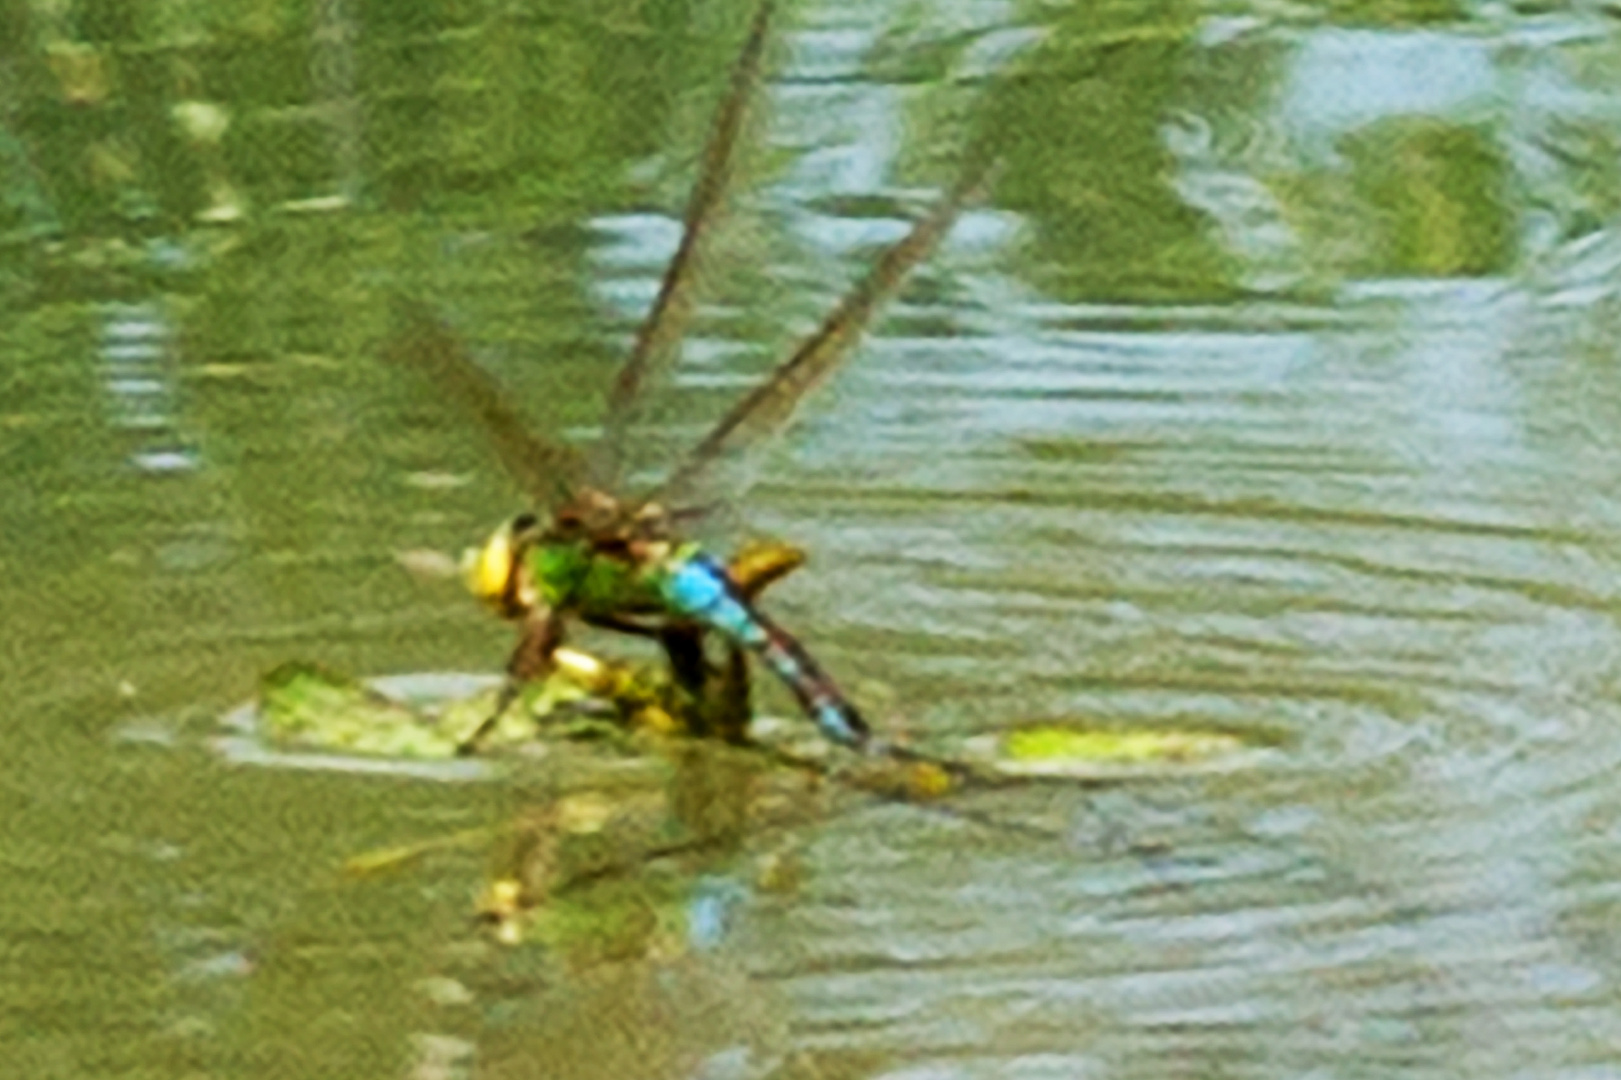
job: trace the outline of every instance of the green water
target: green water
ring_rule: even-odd
[[[650,478],[805,330],[945,183],[967,138],[995,137],[1006,168],[856,356],[784,437],[716,478],[748,496],[715,534],[790,537],[813,557],[772,595],[773,608],[884,729],[970,738],[1034,719],[1208,725],[1287,734],[1284,751],[1237,773],[1094,789],[1048,786],[977,797],[967,810],[1046,829],[1049,837],[863,800],[720,863],[596,899],[604,924],[578,953],[492,946],[471,919],[487,855],[454,848],[396,875],[353,881],[340,868],[355,853],[491,824],[528,804],[521,787],[235,765],[214,751],[219,721],[277,663],[306,657],[365,674],[498,669],[509,633],[414,553],[456,553],[524,503],[469,423],[380,357],[396,294],[417,296],[457,327],[539,427],[584,442],[675,237],[696,153],[750,11],[748,3],[2,2],[0,25],[0,1074],[33,1077],[1072,1077],[1258,1076],[1613,1077],[1621,1060],[1621,797],[1617,797],[1621,399],[1615,348],[1621,256],[1616,24],[1578,5],[1317,4],[796,4],[787,13],[681,366],[640,415],[636,476]],[[759,887],[765,858],[790,860],[796,888]]]

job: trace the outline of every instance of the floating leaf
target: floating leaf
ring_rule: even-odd
[[[1247,733],[1216,726],[1101,727],[1081,725],[1048,724],[1017,728],[1002,735],[992,751],[994,771],[1011,776],[1039,776],[1107,779],[1149,775],[1165,775],[1232,767],[1253,760],[1254,755],[1280,742],[1276,733]]]

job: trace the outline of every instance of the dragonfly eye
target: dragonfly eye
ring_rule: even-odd
[[[534,540],[533,531],[539,523],[532,515],[524,515],[496,529],[481,547],[464,553],[463,568],[467,587],[479,599],[507,617],[517,616],[533,599],[525,596],[525,583],[523,579],[523,553]]]
[[[462,572],[467,580],[467,590],[489,605],[499,608],[511,587],[519,546],[514,541],[511,523],[493,531],[482,547],[468,550],[462,558]]]

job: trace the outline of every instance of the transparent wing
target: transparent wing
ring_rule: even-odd
[[[386,360],[420,371],[453,405],[477,420],[489,439],[499,459],[511,476],[545,509],[572,496],[585,472],[582,455],[571,446],[540,438],[531,431],[512,407],[499,383],[471,358],[463,341],[443,322],[427,314],[422,306],[402,300],[395,303],[395,330],[383,349]]]
[[[985,187],[994,168],[994,158],[973,158],[956,187],[900,240],[887,249],[866,276],[835,306],[817,330],[800,343],[789,357],[766,380],[738,402],[685,458],[654,498],[667,504],[687,498],[704,470],[718,458],[785,425],[802,399],[833,372],[839,363],[851,353],[877,309],[898,290],[908,273],[926,258],[952,226],[963,204]]]
[[[618,487],[624,435],[633,406],[642,387],[672,361],[690,312],[698,250],[724,194],[735,148],[760,71],[773,7],[773,0],[762,0],[733,70],[729,89],[719,106],[700,161],[699,174],[686,206],[683,234],[677,250],[664,275],[657,298],[638,331],[633,347],[610,391],[602,441],[593,454],[591,474],[596,487],[612,491]]]

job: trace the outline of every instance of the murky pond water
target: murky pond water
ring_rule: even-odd
[[[741,531],[790,537],[813,553],[773,606],[883,726],[964,737],[1039,719],[1215,724],[1287,735],[1285,750],[1239,772],[1101,787],[1046,785],[976,797],[972,819],[873,801],[791,833],[797,888],[762,890],[745,859],[689,880],[656,948],[568,957],[491,945],[470,918],[486,856],[452,849],[396,875],[356,882],[338,869],[356,852],[489,824],[525,804],[521,787],[229,765],[211,750],[219,719],[275,664],[302,656],[363,673],[496,669],[509,640],[452,582],[413,574],[425,551],[457,551],[522,504],[473,429],[378,357],[397,291],[431,299],[543,427],[588,439],[611,374],[676,242],[682,193],[749,4],[575,5],[295,2],[133,6],[15,1],[0,7],[0,712],[0,1053],[15,1076],[529,1077],[1621,1076],[1620,597],[1621,380],[1616,365],[1621,39],[1589,5],[1212,5],[800,4],[791,15],[681,367],[645,416],[643,470],[697,435],[945,184],[966,130],[1001,134],[1005,171],[793,431],[725,476],[747,490]]]

